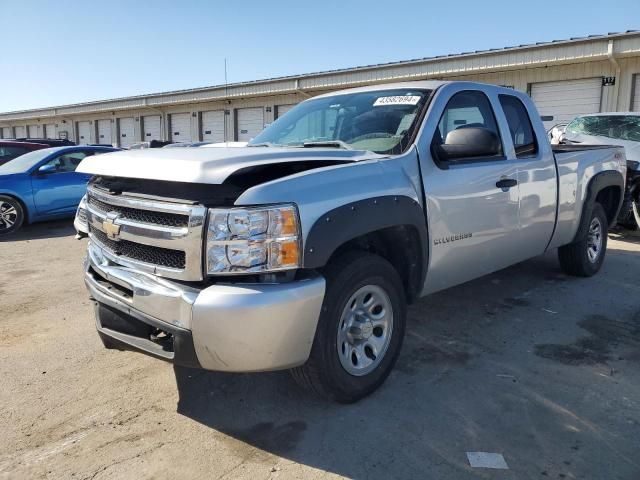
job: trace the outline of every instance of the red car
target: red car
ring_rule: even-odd
[[[15,158],[29,152],[45,148],[48,148],[48,145],[36,143],[17,141],[0,141],[0,166]]]

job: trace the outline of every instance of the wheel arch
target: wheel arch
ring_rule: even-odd
[[[26,203],[24,199],[17,194],[13,192],[6,192],[0,190],[0,196],[10,197],[19,202],[21,206],[23,211],[24,217],[23,224],[27,224],[31,223],[31,215]]]
[[[620,172],[611,170],[598,173],[591,178],[587,187],[587,194],[583,204],[582,209],[580,224],[575,236],[574,241],[580,240],[586,235],[588,227],[588,221],[583,221],[590,218],[595,203],[600,203],[603,207],[607,215],[607,219],[610,227],[614,225],[620,211],[624,197],[624,193],[625,183],[624,178]]]
[[[381,196],[349,203],[327,212],[318,218],[310,230],[305,242],[303,261],[303,268],[321,269],[348,250],[364,250],[380,255],[392,264],[402,278],[408,303],[412,301],[419,295],[426,275],[428,256],[428,238],[425,215],[419,203],[410,197],[402,196]]]

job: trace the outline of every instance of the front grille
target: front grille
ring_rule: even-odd
[[[148,210],[143,210],[115,205],[108,204],[98,199],[89,194],[88,203],[95,208],[103,213],[116,212],[124,219],[162,226],[175,227],[187,227],[189,222],[189,216],[185,215],[171,213],[159,212]]]
[[[90,228],[90,232],[95,239],[105,248],[113,254],[146,263],[174,269],[184,269],[186,263],[185,256],[185,252],[181,251],[146,245],[132,242],[125,240],[115,241],[108,238],[106,234],[101,231],[94,228]]]

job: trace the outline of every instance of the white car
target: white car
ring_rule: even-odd
[[[618,220],[620,224],[632,229],[640,229],[640,112],[615,112],[613,113],[600,113],[581,116],[575,118],[566,126],[561,137],[561,143],[573,144],[578,143],[623,146],[625,150],[627,159],[627,172],[625,198]]]

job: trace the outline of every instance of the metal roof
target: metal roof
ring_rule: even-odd
[[[60,106],[0,113],[0,121],[20,120],[141,108],[152,108],[162,106],[308,91],[334,89],[383,82],[440,77],[448,75],[502,70],[547,64],[556,64],[603,59],[607,57],[608,43],[619,38],[620,46],[615,48],[620,55],[640,54],[640,30],[629,30],[625,32],[595,35],[491,49],[346,68],[212,86],[77,103]],[[530,56],[514,57],[520,51],[531,51]]]

